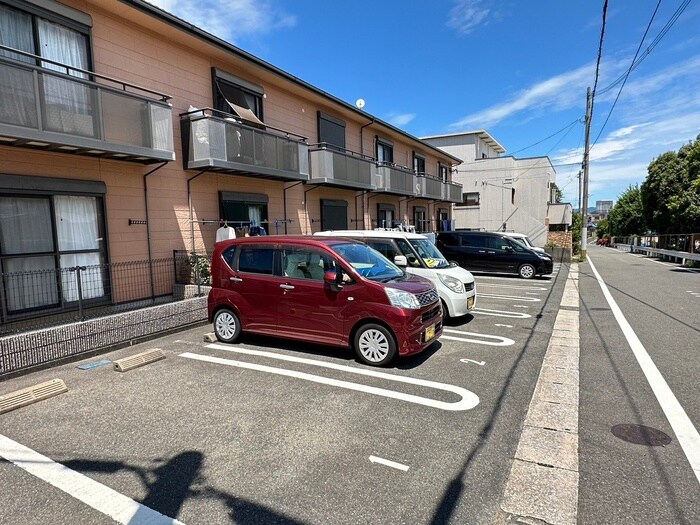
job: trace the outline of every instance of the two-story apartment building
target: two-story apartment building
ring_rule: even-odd
[[[369,228],[407,223],[422,231],[433,231],[450,218],[451,204],[462,201],[462,188],[451,179],[459,159],[142,0],[0,0],[0,257],[2,321],[39,310],[71,308],[78,294],[98,304],[135,299],[115,283],[109,264],[172,257],[174,249],[211,254],[219,227],[229,227],[239,234],[309,234],[322,229]],[[141,285],[154,291],[153,274]],[[68,270],[82,268],[81,280]],[[169,293],[167,282],[159,293]]]
[[[571,207],[567,203],[568,215],[557,203],[556,171],[548,157],[518,158],[511,156],[500,156],[506,149],[485,130],[479,130],[452,134],[423,137],[425,141],[463,160],[454,176],[454,180],[463,186],[463,200],[454,205],[453,215],[456,228],[469,228],[493,231],[512,231],[527,234],[536,245],[543,246],[547,243],[549,229],[559,229],[559,221],[566,220],[571,224]]]

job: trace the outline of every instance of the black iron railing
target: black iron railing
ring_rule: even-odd
[[[4,336],[77,321],[82,321],[179,300],[192,296],[203,295],[209,282],[208,272],[209,260],[206,255],[192,254],[182,251],[175,251],[172,258],[123,262],[95,265],[79,265],[65,268],[7,273],[0,273],[0,336]]]

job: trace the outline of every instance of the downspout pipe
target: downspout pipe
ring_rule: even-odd
[[[360,127],[360,149],[361,149],[360,153],[364,155],[363,140],[363,129],[366,127],[371,125],[375,123],[375,119],[376,118],[372,117],[371,121]]]
[[[209,167],[206,168],[187,180],[187,193],[188,197],[189,217],[190,224],[191,242],[191,253],[194,254],[195,252],[194,227],[193,208],[192,204],[191,185],[192,181],[208,171]]]
[[[288,225],[287,206],[287,190],[297,186],[304,183],[300,181],[289,186],[285,186],[283,190],[283,207],[284,229],[285,235],[288,234],[287,225]]]
[[[304,191],[304,203],[303,201],[306,218],[307,223],[311,224],[311,222],[309,219],[308,215],[307,198],[307,193],[319,188],[321,186],[315,185],[312,187]],[[313,230],[313,228],[311,225],[311,230]]]
[[[148,197],[147,182],[146,180],[148,176],[159,170],[169,162],[165,161],[158,166],[143,175],[144,198],[145,202],[145,215],[147,235],[147,249],[149,265],[149,271],[151,294],[151,298],[155,299],[154,279],[153,272],[152,259],[151,240],[150,227],[149,214]]]

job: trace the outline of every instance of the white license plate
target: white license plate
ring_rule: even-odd
[[[435,325],[431,325],[425,329],[425,340],[426,342],[433,338],[435,335]]]
[[[467,307],[470,311],[473,308],[474,304],[474,297],[469,297],[467,300]]]

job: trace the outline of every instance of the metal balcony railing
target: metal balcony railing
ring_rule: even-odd
[[[422,174],[417,175],[417,182],[419,189],[418,196],[426,199],[443,200],[442,182],[440,179]]]
[[[376,180],[377,191],[381,191],[392,194],[413,196],[417,194],[416,175],[412,170],[388,163],[378,163],[376,169],[377,173]]]
[[[145,163],[174,160],[172,114],[169,97],[144,88],[102,75],[49,60],[5,46],[0,45],[0,144],[50,149],[65,153],[105,157]]]
[[[245,124],[228,114],[209,108],[203,108],[180,115],[183,146],[184,165],[186,169],[202,169],[247,175],[255,175],[283,180],[308,180],[309,174],[308,145],[305,138],[268,126],[262,129]]]
[[[443,190],[443,194],[442,199],[445,201],[458,204],[462,202],[462,185],[457,183],[449,182],[443,182],[442,185]]]
[[[346,150],[342,150],[324,143],[315,145],[309,154],[311,169],[309,183],[334,185],[347,188],[375,190],[374,177],[376,164],[372,158]]]

